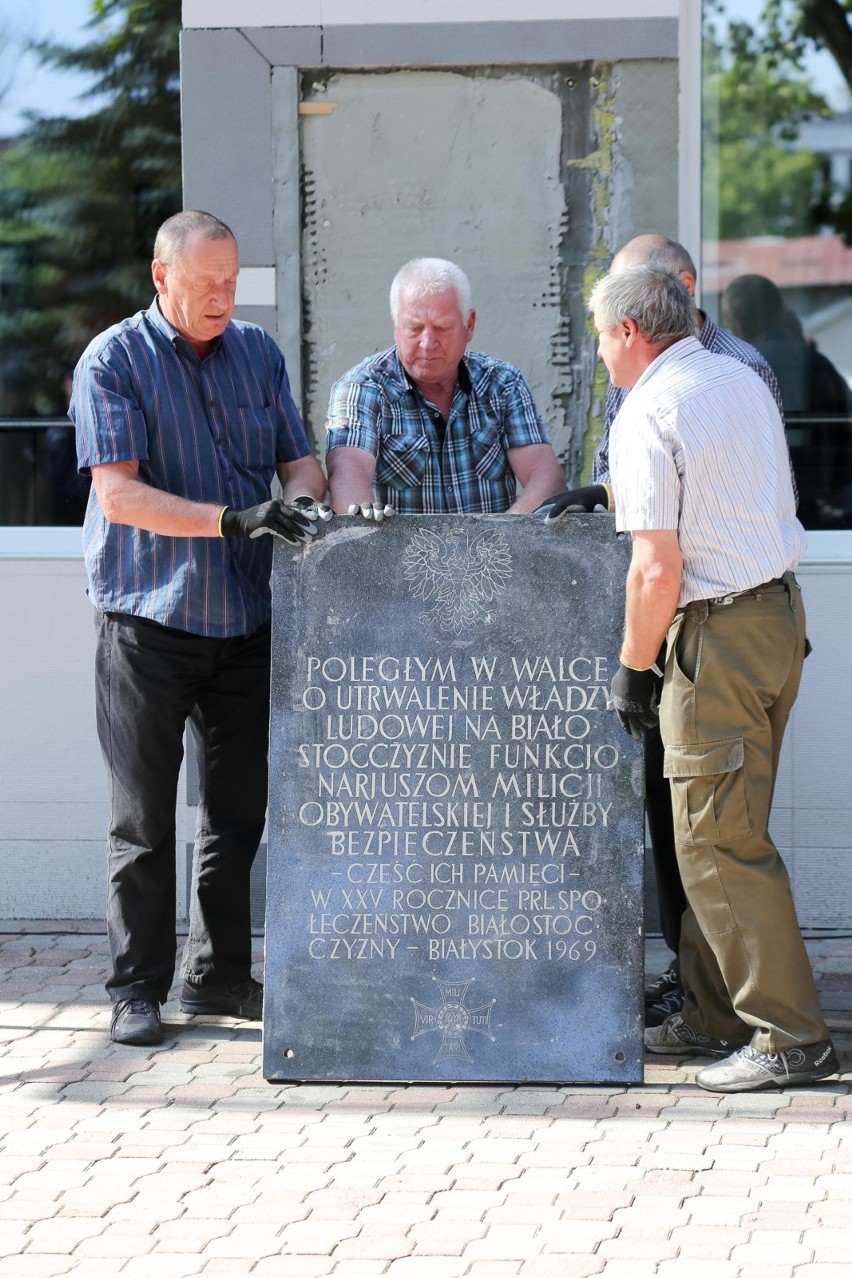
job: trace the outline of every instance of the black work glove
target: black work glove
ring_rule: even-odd
[[[243,510],[225,509],[220,518],[219,527],[222,537],[237,536],[253,538],[269,533],[279,537],[290,544],[295,545],[316,534],[317,528],[304,514],[280,498],[275,498],[256,506]]]
[[[624,730],[636,740],[643,740],[644,729],[656,726],[659,720],[659,695],[660,679],[654,669],[635,670],[620,663],[611,685],[608,708],[615,709]]]
[[[569,513],[594,512],[598,510],[609,511],[609,497],[607,489],[602,483],[575,489],[556,495],[540,505],[535,513],[546,514],[545,523],[552,523]]]

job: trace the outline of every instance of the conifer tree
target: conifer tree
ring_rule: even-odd
[[[65,412],[67,377],[91,336],[150,302],[153,292],[149,267],[156,227],[181,205],[179,74],[180,5],[174,0],[92,0],[89,41],[77,49],[41,42],[35,49],[51,67],[81,70],[92,76],[91,111],[83,116],[43,118],[33,112],[22,135],[0,154],[0,415],[26,415]]]

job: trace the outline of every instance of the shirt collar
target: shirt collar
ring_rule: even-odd
[[[697,335],[699,341],[704,346],[711,350],[713,341],[718,330],[718,327],[711,317],[703,311],[699,311],[702,321],[702,325]]]
[[[688,350],[701,346],[696,337],[687,337],[676,341],[666,348],[651,362],[631,389],[636,390],[652,377],[656,372],[673,358],[677,358]]]
[[[394,346],[394,360],[401,393],[419,390],[399,359],[398,352]],[[458,366],[457,386],[467,397],[471,394],[473,383],[466,361],[466,357],[463,357]]]
[[[184,336],[164,317],[160,308],[158,295],[155,297],[148,311],[149,319],[153,325],[175,349],[184,354],[191,354],[195,359],[200,360],[198,354]],[[223,340],[223,334],[213,339],[210,354],[217,352],[222,344]]]

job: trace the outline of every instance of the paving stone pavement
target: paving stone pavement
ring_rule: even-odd
[[[193,1274],[279,1278],[374,1278],[589,1278],[852,1278],[852,937],[810,937],[808,946],[844,1073],[814,1087],[735,1096],[705,1093],[693,1083],[697,1063],[662,1057],[647,1059],[644,1084],[629,1087],[268,1085],[262,1078],[260,1026],[213,1017],[186,1018],[173,1000],[163,1009],[168,1035],[160,1048],[119,1048],[108,1040],[107,942],[98,924],[9,925],[0,938],[0,1278],[188,1278]],[[650,977],[666,965],[665,947],[652,937],[645,948]]]

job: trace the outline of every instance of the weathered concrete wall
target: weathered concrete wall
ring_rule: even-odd
[[[311,96],[338,103],[332,115],[306,117],[302,120],[304,333],[307,376],[304,391],[309,420],[321,438],[330,382],[361,358],[392,343],[387,290],[398,267],[413,256],[430,255],[455,259],[471,277],[478,320],[472,346],[517,363],[534,386],[539,407],[551,427],[564,434],[563,405],[571,389],[563,317],[560,251],[568,220],[566,192],[561,179],[562,103],[557,76],[529,78],[515,72],[502,74],[415,71],[386,74],[341,74],[330,77],[325,93]]]
[[[329,386],[348,366],[391,343],[387,293],[395,269],[413,255],[435,255],[456,259],[471,277],[478,320],[473,346],[516,363],[527,376],[567,473],[574,478],[589,466],[602,410],[599,368],[583,302],[591,280],[606,268],[613,248],[632,234],[635,216],[668,230],[676,220],[676,145],[662,148],[660,164],[649,163],[655,144],[649,117],[655,101],[667,115],[662,132],[667,141],[677,128],[675,63],[645,62],[616,67],[589,63],[552,67],[304,74],[301,97],[331,112],[302,117],[300,128],[302,179],[302,387],[307,420],[321,449]],[[285,252],[286,220],[276,214],[280,293],[292,290],[292,253]],[[293,163],[290,143],[282,151],[285,166]],[[281,93],[291,99],[291,84],[281,81]]]
[[[675,60],[660,60],[595,64],[591,81],[595,93],[592,112],[596,149],[584,158],[566,159],[567,165],[591,171],[591,246],[584,263],[578,264],[583,276],[583,299],[597,278],[607,269],[612,256],[629,238],[648,231],[678,236],[678,69]],[[573,439],[565,470],[570,478],[589,478],[603,423],[607,380],[606,370],[596,356],[596,340],[591,322],[583,306],[582,315],[574,318],[575,348],[582,351],[583,371],[575,383],[584,397],[582,423]],[[587,340],[583,345],[579,339],[580,322],[585,324]]]
[[[677,66],[674,61],[622,61],[613,65],[611,78],[615,136],[612,175],[612,199],[609,218],[609,234],[614,251],[634,235],[655,231],[678,238],[678,201],[677,178],[678,148],[678,97]],[[697,259],[700,245],[687,246]]]

